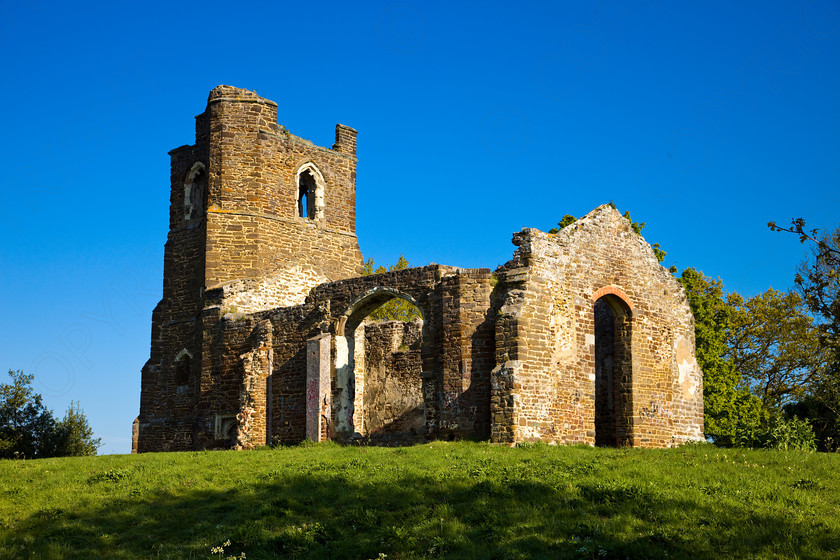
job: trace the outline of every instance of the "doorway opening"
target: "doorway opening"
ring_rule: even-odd
[[[632,332],[631,309],[621,298],[610,294],[599,298],[594,305],[595,363],[595,446],[622,446],[631,445],[633,424],[632,413],[632,353],[631,336]]]
[[[344,326],[344,332],[336,335],[336,376],[333,395],[336,432],[345,436],[364,438],[372,444],[398,445],[424,440],[426,432],[426,416],[423,381],[424,325],[422,313],[410,296],[381,287],[352,306]]]

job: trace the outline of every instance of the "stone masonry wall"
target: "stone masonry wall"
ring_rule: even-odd
[[[461,269],[437,264],[334,282],[319,286],[311,293],[316,305],[329,310],[332,323],[331,331],[337,340],[350,335],[375,308],[394,297],[406,296],[417,306],[423,317],[421,353],[422,369],[421,375],[425,414],[426,436],[447,438],[484,437],[489,433],[489,380],[493,362],[494,312],[490,311],[491,277],[489,269]],[[341,393],[354,388],[342,386],[340,379],[335,378],[333,400],[338,425],[338,415],[349,413],[341,411],[342,403],[353,406],[355,399]]]
[[[421,377],[422,366],[420,348],[422,340],[422,322],[383,321],[364,325],[365,342],[364,349],[364,391],[362,401],[363,424],[359,432],[370,437],[374,437],[393,434],[404,439],[422,439],[425,435],[425,419]]]
[[[325,318],[322,310],[309,303],[298,306],[273,310],[260,314],[268,317],[274,327],[274,341],[273,346],[274,356],[272,377],[273,379],[271,404],[272,408],[272,440],[287,443],[297,443],[305,439],[306,425],[306,341],[321,332],[321,326]],[[332,427],[327,424],[327,432],[331,434]]]
[[[306,340],[319,332],[324,316],[311,303],[250,314],[223,313],[224,290],[219,288],[207,292],[208,305],[203,312],[203,362],[199,396],[195,408],[196,437],[194,446],[201,449],[238,447],[247,449],[276,442],[297,443],[305,438]],[[229,422],[235,427],[231,433],[218,433],[219,422]]]
[[[538,440],[595,444],[595,421],[594,302],[604,295],[627,303],[631,311],[632,405],[625,418],[631,434],[625,444],[649,447],[666,447],[703,437],[702,374],[694,357],[694,322],[681,286],[657,261],[649,245],[616,210],[605,204],[554,235],[527,228],[513,238],[518,248],[513,259],[498,271],[505,290],[496,329],[496,367],[493,380],[493,440],[498,441]]]
[[[355,136],[348,127],[338,127],[336,145],[342,152],[320,147],[290,133],[277,123],[277,105],[249,91],[220,85],[211,92],[204,118],[210,122],[209,179],[207,230],[206,285],[212,287],[243,278],[260,279],[255,296],[247,310],[252,311],[302,303],[309,289],[320,283],[361,275],[362,260],[355,234],[355,183],[356,175]],[[298,216],[298,171],[304,164],[314,164],[324,179],[324,212],[321,220]]]
[[[495,312],[491,305],[491,274],[489,269],[462,270],[442,280],[442,328],[446,335],[442,340],[443,348],[439,435],[461,437],[465,434],[481,438],[488,437],[490,432],[490,373],[495,364],[494,354]]]
[[[153,313],[150,359],[142,370],[141,393],[141,412],[138,422],[138,451],[192,449],[193,398],[197,387],[196,381],[200,368],[200,347],[196,330],[196,318],[201,308],[200,294],[204,284],[203,278],[205,225],[203,220],[190,219],[185,210],[185,180],[194,162],[201,159],[201,150],[194,147],[184,147],[171,151],[170,190],[170,228],[164,251],[163,297]],[[186,380],[176,380],[176,358],[180,355],[189,361],[189,374]]]
[[[205,299],[200,393],[195,416],[196,446],[203,448],[238,446],[246,448],[273,442],[299,442],[305,437],[306,341],[326,330],[340,338],[339,324],[349,333],[363,328],[367,345],[362,366],[367,374],[362,389],[362,418],[372,432],[381,432],[388,441],[430,437],[485,437],[489,430],[489,382],[493,351],[493,314],[489,311],[490,273],[487,269],[469,270],[434,265],[323,284],[314,289],[303,304],[254,313],[232,312],[227,304],[249,289],[246,282],[228,284],[206,292]],[[417,303],[425,321],[414,323],[396,323],[403,332],[398,338],[390,323],[364,326],[362,320],[379,305],[400,293]],[[236,432],[218,434],[218,418],[235,419]],[[333,417],[327,420],[326,435],[334,435],[338,419]],[[333,401],[341,401],[335,376],[333,380]],[[450,327],[455,334],[444,341],[442,335]]]
[[[221,85],[210,93],[206,110],[196,117],[195,144],[171,150],[169,234],[165,245],[163,298],[153,313],[151,357],[142,370],[141,409],[138,424],[138,450],[172,450],[221,445],[239,436],[219,437],[218,416],[223,415],[226,429],[231,425],[230,415],[255,406],[249,399],[239,394],[244,364],[228,365],[218,352],[224,351],[207,342],[207,330],[219,331],[204,310],[204,291],[222,287],[218,321],[228,313],[249,313],[302,304],[311,288],[321,283],[359,275],[362,271],[362,259],[355,234],[356,130],[337,124],[334,149],[322,148],[291,134],[277,123],[277,104],[250,91]],[[297,171],[303,166],[314,166],[322,180],[323,213],[316,219],[297,216]],[[249,437],[264,439],[271,430],[264,419],[249,413],[247,419]],[[248,367],[274,359],[268,355],[255,356],[246,348]],[[224,363],[224,379],[209,374],[208,367]],[[280,408],[292,406],[280,393]],[[183,375],[187,358],[189,374]]]

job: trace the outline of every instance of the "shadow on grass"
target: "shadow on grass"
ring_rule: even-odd
[[[265,474],[257,484],[244,484],[225,491],[182,488],[165,494],[134,491],[130,497],[116,498],[78,513],[43,509],[22,522],[15,534],[5,538],[0,556],[11,558],[211,558],[211,548],[229,539],[226,554],[247,553],[248,560],[264,558],[347,558],[374,559],[384,552],[389,560],[401,558],[659,558],[818,557],[840,547],[838,536],[784,516],[757,515],[743,508],[726,508],[671,499],[632,485],[591,482],[551,484],[535,480],[497,480],[477,475],[472,478],[406,474],[393,471],[363,479],[347,469],[338,473]],[[95,484],[130,484],[131,480],[102,480]]]

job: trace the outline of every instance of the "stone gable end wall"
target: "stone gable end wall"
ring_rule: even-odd
[[[594,444],[594,379],[594,301],[604,294],[624,298],[632,309],[632,412],[627,420],[631,428],[627,444],[648,447],[664,447],[702,438],[702,375],[694,356],[694,323],[681,286],[657,261],[650,247],[615,210],[605,204],[555,235],[528,228],[515,236],[515,242],[519,247],[513,260],[499,271],[507,287],[497,323],[497,368],[494,374],[494,419],[501,424],[494,427],[493,436],[496,441],[538,440]]]

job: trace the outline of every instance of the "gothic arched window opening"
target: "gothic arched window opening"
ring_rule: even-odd
[[[297,201],[297,216],[303,218],[318,221],[323,220],[324,216],[325,182],[323,176],[316,166],[310,162],[300,167],[296,175]]]

